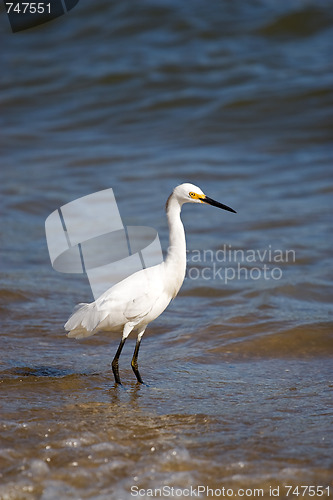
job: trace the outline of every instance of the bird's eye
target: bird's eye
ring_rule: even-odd
[[[195,193],[194,192],[190,192],[189,195],[190,197],[194,198],[195,197]]]

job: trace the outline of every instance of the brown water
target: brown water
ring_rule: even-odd
[[[0,360],[0,500],[49,500],[62,499],[127,500],[131,498],[187,498],[200,493],[200,498],[327,498],[332,495],[332,156],[330,39],[332,30],[332,13],[328,2],[211,2],[209,8],[196,0],[191,6],[170,1],[159,3],[95,2],[94,6],[79,4],[69,14],[34,31],[12,35],[4,11],[0,19],[2,52],[0,209],[1,213]],[[147,385],[137,386],[130,365],[135,339],[129,337],[119,362],[123,386],[115,388],[110,364],[119,342],[119,335],[100,334],[80,342],[66,338],[62,327],[76,303],[92,299],[87,277],[57,273],[51,267],[44,232],[45,218],[60,206],[86,194],[113,187],[124,224],[156,227],[165,250],[169,241],[163,204],[174,186],[186,180],[199,185],[208,195],[238,210],[236,216],[210,207],[184,206],[183,214],[188,250],[188,272],[181,292],[161,317],[149,326],[143,339],[139,359],[140,372]]]

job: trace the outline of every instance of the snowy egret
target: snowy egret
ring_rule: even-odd
[[[166,211],[169,228],[169,247],[166,259],[160,264],[136,272],[110,288],[95,301],[91,303],[79,304],[65,325],[69,337],[79,338],[88,337],[100,331],[108,331],[113,332],[122,330],[122,336],[119,346],[112,362],[112,368],[116,384],[121,384],[118,365],[119,357],[128,336],[133,330],[137,330],[137,339],[131,365],[138,382],[143,383],[138,368],[138,354],[142,337],[148,324],[157,318],[166,308],[170,302],[177,294],[184,280],[186,268],[186,244],[184,228],[180,216],[181,208],[184,203],[204,203],[235,213],[233,209],[206,196],[199,187],[185,182],[175,188],[166,203]]]

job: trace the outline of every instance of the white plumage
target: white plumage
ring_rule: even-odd
[[[163,274],[164,262],[160,265],[141,270],[130,276],[112,287],[102,294],[96,301],[86,304],[79,304],[74,312],[65,325],[66,330],[70,330],[67,337],[81,338],[90,336],[101,330],[108,331],[118,331],[127,323],[133,323],[134,327],[146,320],[146,324],[156,318],[150,319],[152,310],[164,297],[163,283],[159,280]]]
[[[160,264],[137,272],[118,283],[106,291],[95,301],[91,303],[78,304],[73,313],[66,323],[64,328],[69,332],[68,337],[80,338],[92,336],[99,331],[123,331],[122,338],[112,363],[112,367],[116,383],[120,384],[118,360],[125,341],[134,328],[138,333],[137,341],[131,365],[138,381],[143,383],[138,368],[137,360],[141,338],[148,324],[159,316],[177,294],[184,280],[186,268],[186,245],[184,229],[180,216],[181,208],[184,203],[207,203],[235,213],[234,210],[207,197],[198,187],[192,184],[186,183],[175,188],[167,201],[166,208],[169,227],[169,247],[166,260]]]

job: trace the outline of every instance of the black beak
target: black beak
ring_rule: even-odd
[[[216,207],[229,211],[233,213],[237,213],[236,211],[229,207],[210,198],[206,196],[202,198],[199,199],[203,202]]]

